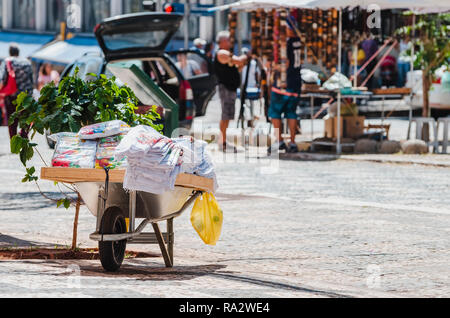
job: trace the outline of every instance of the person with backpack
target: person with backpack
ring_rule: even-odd
[[[11,116],[16,110],[14,103],[20,93],[24,92],[32,94],[33,90],[33,72],[31,62],[24,58],[19,57],[20,51],[16,44],[10,44],[9,51],[10,57],[3,61],[0,66],[0,95],[4,95],[6,114],[8,121]],[[17,134],[18,121],[17,120],[9,126],[10,139]],[[27,133],[23,130],[20,135],[25,138],[27,137]]]

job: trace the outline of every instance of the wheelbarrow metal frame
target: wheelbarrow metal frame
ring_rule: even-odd
[[[127,240],[127,244],[158,244],[160,248],[166,267],[171,268],[174,264],[174,235],[173,220],[184,212],[203,192],[196,190],[179,211],[170,215],[166,216],[154,221],[150,221],[149,219],[144,219],[137,228],[135,228],[136,220],[136,205],[137,191],[130,191],[129,196],[130,197],[129,204],[129,224],[128,233],[118,234],[100,234],[98,231],[90,235],[91,240],[99,242],[111,242]],[[100,229],[101,221],[105,213],[105,189],[102,187],[99,196],[99,204],[101,207],[97,216],[97,229]],[[158,222],[167,221],[167,232],[162,234]],[[149,223],[153,226],[154,233],[142,233]]]

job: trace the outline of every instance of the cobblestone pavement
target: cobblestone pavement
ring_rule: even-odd
[[[223,234],[217,247],[204,246],[190,224],[188,212],[175,220],[175,268],[165,270],[162,258],[126,260],[121,273],[105,274],[98,261],[0,261],[0,297],[199,297],[450,297],[450,198],[449,194],[450,172],[447,168],[407,165],[397,165],[336,160],[322,161],[280,161],[276,174],[263,174],[260,169],[273,161],[264,158],[257,163],[246,162],[242,154],[228,156],[225,161],[222,154],[212,149],[221,188],[217,197],[225,216]],[[0,187],[0,247],[68,245],[71,241],[73,211],[59,209],[41,197],[35,185],[19,183],[24,173],[17,159],[8,153],[7,130],[0,128],[0,169],[2,180]],[[82,207],[79,230],[81,247],[95,247],[88,237],[95,227],[95,219]],[[51,182],[41,182],[42,190],[55,197],[58,193]],[[135,250],[158,252],[157,246],[131,246]],[[40,139],[39,144],[44,158],[49,158],[51,153]]]

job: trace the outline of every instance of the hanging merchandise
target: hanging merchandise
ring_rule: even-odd
[[[191,222],[194,228],[198,234],[205,244],[210,245],[216,245],[220,238],[221,233],[223,224],[223,212],[219,207],[214,195],[206,193],[199,197],[196,201],[193,208],[191,216]]]
[[[272,11],[273,19],[273,33],[272,37],[273,45],[273,56],[272,65],[271,80],[271,84],[277,87],[280,87],[280,76],[276,76],[279,74],[280,56],[279,37],[280,39],[280,25],[281,21],[277,10],[273,9]]]
[[[259,56],[260,52],[260,33],[258,20],[257,16],[257,12],[251,12],[250,16],[251,22],[251,40],[252,54]]]
[[[286,23],[287,15],[287,10],[281,10],[279,14],[280,19],[279,32],[279,44],[280,72],[280,77],[279,88],[283,89],[287,89],[287,70],[288,66],[287,45],[288,40],[287,37],[287,21]]]
[[[232,51],[234,50],[236,38],[237,32],[236,34],[237,29],[238,19],[238,12],[232,11],[231,11],[228,16],[229,24],[230,39]]]
[[[272,43],[272,35],[274,32],[274,18],[273,14],[269,13],[267,15],[266,13],[265,29],[263,43],[264,43],[263,60],[265,57],[266,61],[264,62],[270,62],[274,60],[274,49]]]

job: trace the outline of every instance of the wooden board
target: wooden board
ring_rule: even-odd
[[[375,89],[372,91],[374,95],[407,95],[411,94],[411,89],[409,88],[389,88],[385,89]]]
[[[105,171],[100,169],[90,169],[68,168],[57,168],[54,167],[50,168],[41,168],[41,179],[46,180],[70,184],[88,182],[105,182],[106,176]],[[184,187],[209,192],[214,192],[214,180],[189,174],[181,174],[177,177],[176,186]],[[118,169],[109,171],[110,183],[123,183],[126,171]]]

